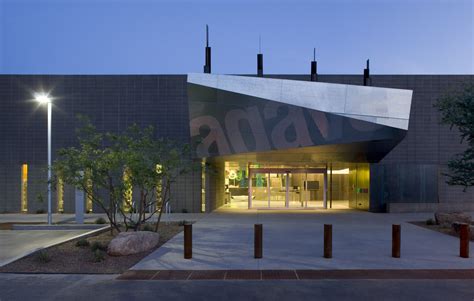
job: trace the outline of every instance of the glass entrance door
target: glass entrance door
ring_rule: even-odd
[[[288,193],[288,208],[296,209],[305,207],[303,188],[305,177],[305,173],[298,173],[292,172],[294,173],[289,173],[288,182],[289,182]]]
[[[294,209],[303,208],[326,208],[327,174],[325,169],[291,169],[287,170],[272,168],[259,168],[251,171],[251,181],[249,189],[249,208],[290,208]]]
[[[251,203],[249,207],[258,208],[268,208],[269,204],[268,191],[268,173],[255,173],[252,177],[252,188]]]
[[[287,173],[268,173],[269,180],[269,190],[270,208],[286,208],[286,185],[287,179],[286,181]]]
[[[303,190],[305,207],[310,208],[326,208],[325,203],[325,185],[326,187],[325,180],[325,175],[321,173],[306,173],[303,188]]]

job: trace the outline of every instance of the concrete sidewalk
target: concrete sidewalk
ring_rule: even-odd
[[[176,236],[132,268],[136,270],[260,270],[287,269],[467,269],[474,269],[474,258],[459,258],[459,239],[407,223],[409,221],[423,221],[433,215],[429,213],[389,214],[376,214],[367,212],[348,210],[310,211],[251,211],[216,211],[193,225],[193,260],[183,260],[183,232]],[[253,259],[253,227],[255,223],[263,223],[263,259]],[[391,224],[402,224],[401,243],[401,259],[391,258]],[[323,259],[323,227],[325,223],[333,224],[333,259]],[[474,244],[470,243],[471,249],[474,249]]]
[[[30,254],[35,251],[55,244],[60,243],[86,233],[91,232],[91,230],[0,230],[0,267]]]
[[[0,223],[47,223],[47,214],[33,214],[11,213],[4,214],[0,214]],[[193,221],[200,220],[208,214],[196,213],[173,213],[169,214],[163,214],[162,221],[170,221],[193,220]],[[55,213],[53,216],[53,223],[75,223],[75,214],[66,213],[64,214],[59,214]],[[94,223],[96,219],[101,217],[107,220],[107,216],[102,213],[90,213],[88,214],[84,214],[84,221],[87,223]],[[156,221],[157,215],[152,218],[152,221]]]

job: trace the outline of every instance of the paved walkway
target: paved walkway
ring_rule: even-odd
[[[15,230],[0,230],[0,267],[27,255],[37,250],[62,242],[77,236],[91,231],[92,230]]]
[[[47,223],[47,214],[32,214],[10,213],[5,214],[0,214],[0,223]],[[172,214],[163,214],[162,221],[169,221],[192,220],[199,220],[208,214],[194,213],[190,213],[186,214],[180,213],[174,213]],[[65,214],[53,214],[53,223],[75,223],[75,215],[67,213]],[[84,214],[84,221],[87,223],[94,223],[97,218],[101,217],[107,220],[106,214],[96,213],[92,213],[90,214]],[[156,220],[156,214],[153,219]]]
[[[250,211],[218,211],[210,214],[193,225],[193,257],[190,261],[183,259],[183,233],[179,234],[133,267],[134,270],[292,270],[311,269],[315,270],[352,269],[474,269],[474,258],[459,258],[459,239],[407,223],[407,221],[422,221],[433,216],[429,213],[403,214],[379,214],[349,210],[311,211],[293,211],[252,210]],[[395,223],[400,223],[402,228],[401,241],[401,259],[391,258],[391,225]],[[253,227],[255,223],[263,223],[263,259],[253,259]],[[333,224],[333,259],[323,259],[323,227],[325,223]],[[474,251],[474,243],[469,245]]]

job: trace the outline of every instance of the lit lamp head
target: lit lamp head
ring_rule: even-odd
[[[39,93],[35,95],[35,99],[38,103],[43,104],[51,103],[51,99],[48,94],[43,93]]]

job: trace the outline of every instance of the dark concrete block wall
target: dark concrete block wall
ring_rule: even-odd
[[[176,212],[180,213],[185,211],[188,212],[201,212],[201,172],[199,168],[194,171],[179,178],[176,183],[172,184],[171,191],[171,198],[170,203],[172,212]]]
[[[0,212],[20,212],[21,165],[26,162],[29,166],[28,183],[28,194],[29,212],[35,212],[39,209],[46,209],[46,174],[43,168],[41,173],[39,166],[47,166],[47,119],[46,108],[38,106],[33,100],[35,91],[50,91],[54,98],[52,144],[54,161],[54,154],[59,148],[76,144],[75,128],[78,124],[75,116],[79,114],[88,115],[100,131],[118,132],[135,123],[141,126],[154,125],[158,137],[171,137],[183,142],[189,142],[189,122],[187,106],[186,75],[104,75],[94,76],[72,75],[0,75],[0,128],[2,132],[0,136],[0,206]],[[186,176],[173,185],[173,211],[181,211],[184,207],[189,211],[199,211],[200,203],[200,171],[197,176],[193,174]],[[74,189],[66,186],[64,195],[65,201],[64,208],[66,212],[74,212]],[[44,196],[45,204],[37,203],[37,196],[41,192]],[[57,208],[56,192],[53,192],[53,211]]]
[[[0,165],[0,191],[2,191],[0,194],[0,213],[11,212],[20,212],[21,208],[21,164],[7,164],[3,162]]]
[[[463,151],[466,146],[461,144],[457,130],[451,130],[448,126],[440,124],[441,116],[438,110],[434,105],[441,96],[451,91],[459,89],[465,83],[474,81],[474,77],[470,75],[449,76],[437,75],[427,76],[376,76],[373,81],[373,85],[412,89],[414,93],[409,128],[405,139],[378,164],[372,168],[382,168],[390,172],[385,174],[385,178],[380,177],[374,178],[374,185],[382,185],[385,192],[383,198],[375,200],[382,208],[374,208],[380,210],[385,208],[390,211],[423,211],[440,209],[445,210],[474,210],[474,189],[469,189],[464,193],[462,187],[447,186],[443,175],[447,170],[447,163],[454,155]],[[386,179],[392,179],[392,183],[388,183]],[[386,204],[390,204],[387,208]]]
[[[214,163],[206,168],[206,188],[205,186],[206,194],[206,212],[210,212],[224,205],[225,199],[225,183],[224,164],[219,162]]]
[[[29,212],[33,212],[42,205],[34,202],[38,193],[45,192],[44,176],[40,167],[46,165],[46,110],[32,101],[34,91],[51,89],[55,104],[53,111],[53,159],[55,150],[75,143],[76,114],[89,115],[100,131],[121,131],[134,122],[142,126],[154,125],[157,130],[157,136],[170,137],[187,142],[189,138],[186,75],[44,75],[0,75],[0,172],[0,212],[19,212],[20,206],[21,163],[29,163]],[[400,209],[434,208],[432,204],[447,206],[454,204],[460,208],[474,208],[474,189],[463,192],[461,187],[450,187],[444,183],[442,173],[446,171],[446,163],[455,154],[463,150],[456,132],[439,123],[440,115],[433,105],[440,96],[448,90],[457,88],[464,82],[474,80],[473,75],[373,75],[372,86],[409,89],[414,90],[410,124],[406,138],[379,163],[371,165],[371,211],[383,211],[398,204]],[[173,187],[172,209],[179,212],[183,209],[196,212],[201,210],[201,172],[197,171],[179,180]],[[319,81],[362,85],[362,75],[319,75]],[[72,212],[74,192],[71,187],[65,187],[65,212]],[[267,77],[309,80],[309,75],[272,75]],[[215,186],[207,192],[209,196],[219,194]],[[215,176],[208,179],[215,184],[221,183]],[[56,194],[53,192],[53,208],[56,208]],[[212,207],[219,205],[215,199]],[[417,185],[406,186],[414,181]],[[414,205],[409,208],[406,204]]]

